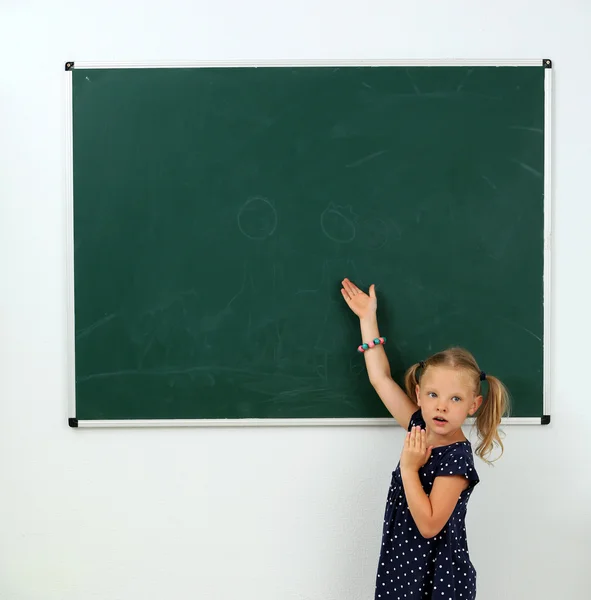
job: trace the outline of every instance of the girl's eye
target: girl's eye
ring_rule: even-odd
[[[428,396],[434,398],[432,397],[436,397],[436,393],[434,392],[428,392],[427,396],[428,394]]]
[[[457,402],[461,401],[461,398],[457,396],[454,396],[452,399],[453,402]]]

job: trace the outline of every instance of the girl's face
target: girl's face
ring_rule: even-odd
[[[469,374],[463,369],[443,366],[428,366],[421,379],[420,384],[416,386],[417,401],[422,410],[423,417],[429,429],[437,435],[448,436],[457,432],[468,416],[474,415],[482,402],[482,397],[476,394],[473,381]]]

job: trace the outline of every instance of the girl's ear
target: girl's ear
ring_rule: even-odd
[[[420,405],[420,388],[419,384],[417,384],[415,390],[417,405],[421,406]]]
[[[468,412],[470,416],[474,415],[481,405],[483,401],[483,396],[481,395],[476,397],[475,397],[473,402]]]

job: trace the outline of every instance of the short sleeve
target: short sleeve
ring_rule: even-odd
[[[469,483],[469,488],[473,488],[480,481],[476,471],[471,450],[462,445],[451,448],[447,454],[442,457],[434,477],[459,475],[465,477]]]
[[[411,416],[408,428],[408,432],[414,427],[419,426],[424,429],[426,428],[426,424],[423,418],[421,408]]]

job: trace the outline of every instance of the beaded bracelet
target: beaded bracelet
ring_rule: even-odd
[[[358,352],[363,353],[367,350],[376,346],[377,345],[383,345],[387,342],[385,337],[379,337],[374,339],[374,340],[367,343],[362,344],[357,348]]]

